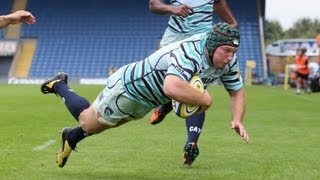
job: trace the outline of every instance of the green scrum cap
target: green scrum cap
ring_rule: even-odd
[[[217,24],[213,26],[211,31],[207,33],[206,45],[205,43],[205,45],[208,51],[209,55],[213,55],[217,47],[224,45],[235,46],[233,47],[238,47],[240,42],[240,35],[238,30],[227,23],[217,23]]]

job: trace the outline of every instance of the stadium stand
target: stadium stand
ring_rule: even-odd
[[[166,18],[153,15],[149,12],[147,3],[128,1],[125,6],[118,2],[107,3],[102,0],[89,0],[77,1],[73,0],[67,1],[59,0],[53,1],[29,0],[27,8],[37,16],[37,25],[32,27],[24,26],[23,37],[36,37],[38,40],[38,47],[29,73],[29,77],[47,77],[59,71],[63,71],[68,73],[73,77],[99,78],[108,76],[108,68],[112,65],[119,67],[131,61],[139,60],[156,49],[157,41],[165,27],[166,23]],[[157,22],[156,26],[154,22]]]
[[[50,77],[58,71],[63,71],[68,73],[71,77],[100,78],[108,76],[108,68],[113,65],[118,67],[133,61],[139,60],[154,51],[159,40],[166,26],[168,17],[155,15],[148,11],[148,1],[126,1],[124,6],[122,1],[115,1],[107,2],[103,0],[70,0],[66,1],[62,0],[49,1],[37,0],[29,0],[27,7],[37,18],[37,24],[34,26],[23,25],[22,38],[32,37],[38,39],[37,47],[29,74],[29,78]],[[258,18],[257,1],[253,0],[249,0],[244,3],[240,1],[232,0],[228,0],[229,5],[238,21],[241,35],[241,46],[237,53],[241,66],[241,71],[244,72],[246,60],[255,60],[257,65],[253,72],[260,78],[263,79],[263,66]],[[214,22],[221,21],[216,16]]]

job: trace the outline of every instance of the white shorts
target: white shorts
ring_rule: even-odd
[[[110,76],[107,81],[107,84],[103,91],[101,92],[93,103],[93,106],[96,112],[98,112],[103,116],[98,120],[102,123],[107,125],[112,126],[116,125],[120,120],[124,119],[129,121],[132,120],[137,120],[142,118],[153,109],[145,106],[134,100],[130,99],[123,87],[121,79],[121,69]]]

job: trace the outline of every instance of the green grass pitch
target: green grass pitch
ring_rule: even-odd
[[[61,100],[53,95],[42,95],[37,85],[8,85],[0,84],[0,179],[118,179],[253,179],[320,179],[320,93],[295,95],[293,90],[284,91],[283,89],[264,86],[258,86],[246,87],[247,95],[247,111],[245,117],[245,124],[250,136],[250,143],[246,144],[230,127],[230,116],[228,95],[221,86],[215,86],[208,88],[213,97],[213,105],[208,112],[199,143],[200,154],[192,166],[188,167],[182,165],[182,149],[186,140],[186,134],[184,121],[171,113],[162,124],[154,126],[148,124],[148,116],[143,119],[129,123],[118,128],[112,129],[83,140],[78,146],[78,152],[73,152],[64,168],[58,168],[55,162],[55,156],[60,144],[60,136],[59,131],[66,126],[75,127],[77,123],[68,112]],[[74,90],[92,102],[104,86],[83,86],[70,84]]]

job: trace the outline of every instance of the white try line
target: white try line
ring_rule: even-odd
[[[50,140],[40,145],[33,148],[32,151],[41,151],[47,147],[55,143],[57,141],[53,140]]]

